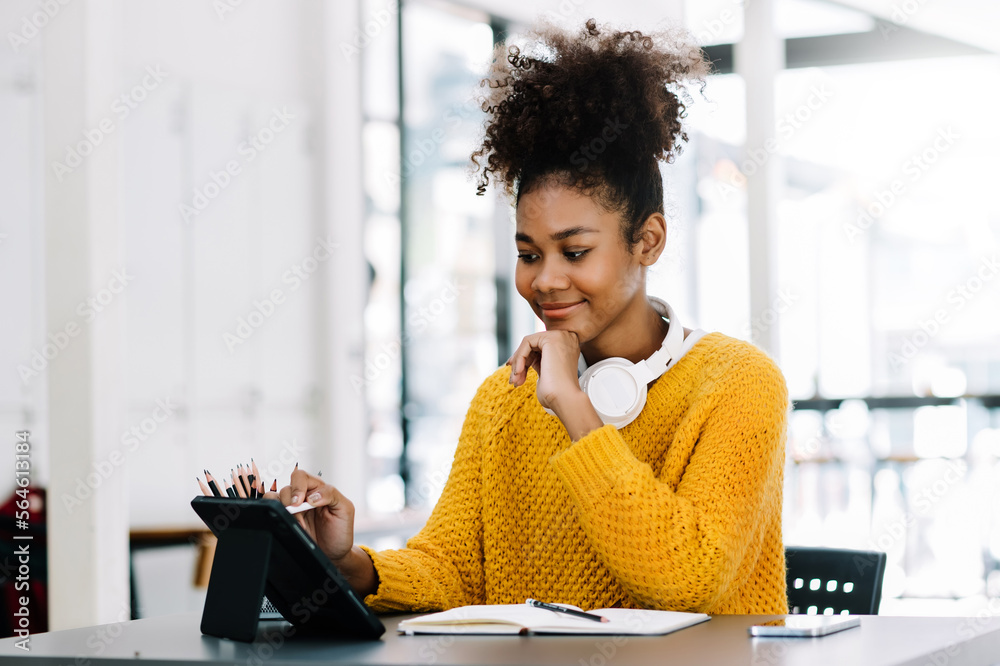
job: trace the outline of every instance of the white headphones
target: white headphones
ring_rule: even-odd
[[[649,297],[654,307],[669,323],[668,331],[660,348],[647,359],[634,364],[627,359],[619,357],[607,358],[588,367],[582,353],[579,358],[578,367],[580,387],[588,396],[603,422],[621,428],[633,421],[644,407],[647,395],[647,384],[661,376],[666,370],[671,361],[681,356],[684,339],[683,328],[671,306],[659,298]],[[549,409],[544,408],[551,416],[556,414]]]

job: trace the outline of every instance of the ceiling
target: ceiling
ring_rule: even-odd
[[[882,19],[902,24],[910,28],[950,38],[957,41],[1000,53],[1000,3],[996,0],[891,0],[826,0],[830,4],[861,10]]]
[[[793,37],[868,31],[874,28],[874,18],[1000,53],[1000,0],[774,0],[777,28],[782,36]],[[543,15],[565,24],[577,24],[592,16],[601,20],[647,28],[682,15],[689,28],[696,33],[711,29],[714,44],[737,41],[742,33],[741,0],[501,0],[452,0],[458,4],[496,14],[520,23],[530,23]],[[719,20],[730,15],[732,20]]]

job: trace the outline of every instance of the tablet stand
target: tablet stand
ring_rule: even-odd
[[[213,563],[201,623],[202,634],[248,642],[253,641],[256,635],[271,553],[272,535],[267,531],[230,528],[220,532]]]

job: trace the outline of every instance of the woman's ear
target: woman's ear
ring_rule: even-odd
[[[636,246],[635,251],[641,264],[645,266],[651,266],[657,261],[665,246],[666,234],[666,221],[663,215],[657,212],[650,215],[644,223],[640,241]]]

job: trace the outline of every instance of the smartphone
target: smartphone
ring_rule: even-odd
[[[748,627],[748,634],[753,637],[815,637],[822,636],[854,627],[860,626],[860,617],[847,615],[794,615],[781,620],[777,620]]]

